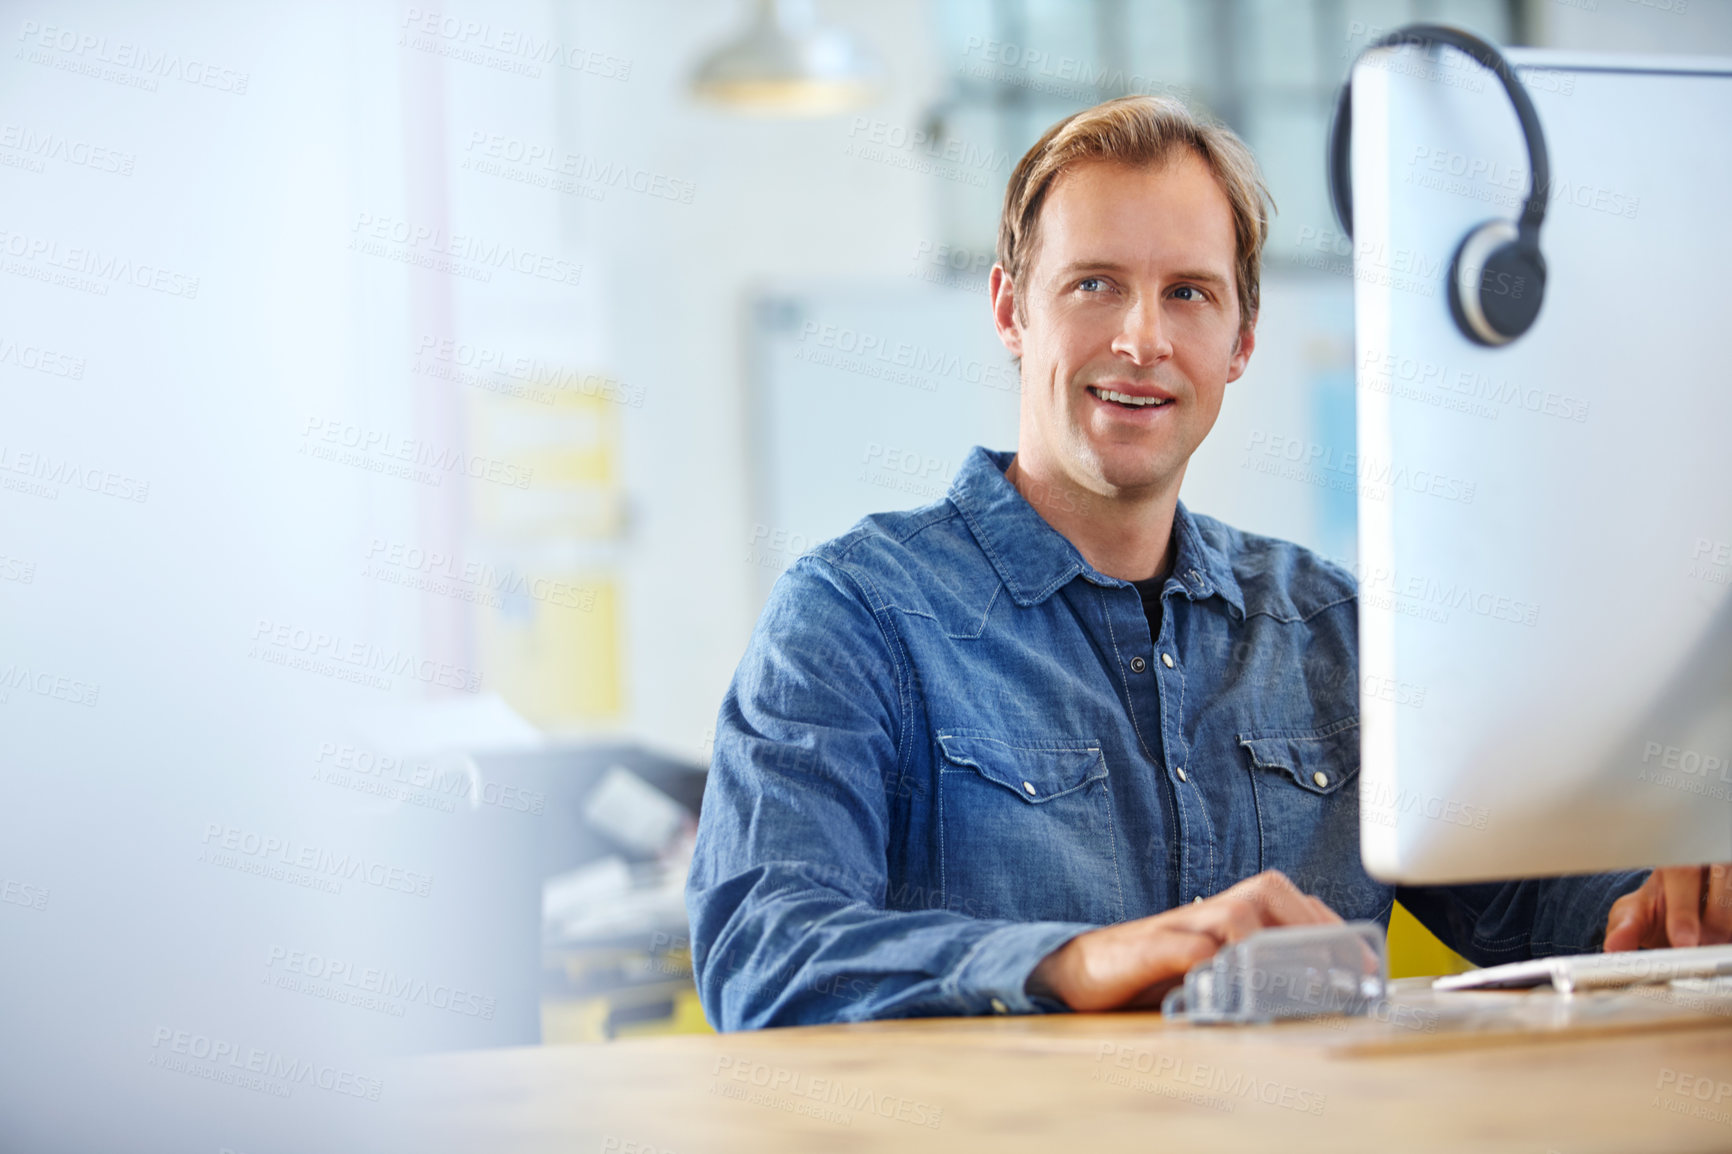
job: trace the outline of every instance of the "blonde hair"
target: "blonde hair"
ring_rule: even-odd
[[[1248,146],[1228,128],[1201,120],[1176,100],[1143,94],[1110,100],[1075,114],[1053,125],[1020,160],[1007,186],[998,234],[998,257],[1015,286],[1017,319],[1025,320],[1024,276],[1039,249],[1039,214],[1052,185],[1070,166],[1097,159],[1135,166],[1167,164],[1179,148],[1187,148],[1206,163],[1226,194],[1233,218],[1236,243],[1235,280],[1242,328],[1254,324],[1259,309],[1260,256],[1268,235],[1268,209],[1274,205]]]

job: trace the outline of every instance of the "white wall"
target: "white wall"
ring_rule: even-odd
[[[587,149],[624,157],[697,183],[689,208],[629,197],[583,209],[579,235],[608,291],[596,304],[609,359],[624,379],[645,384],[646,401],[627,426],[627,468],[636,499],[628,571],[629,731],[683,752],[699,753],[756,614],[757,593],[743,557],[749,543],[743,299],[752,286],[791,277],[904,275],[918,242],[934,238],[933,205],[927,182],[916,174],[845,155],[856,124],[852,115],[801,121],[751,119],[696,105],[685,87],[699,56],[741,27],[745,5],[679,0],[624,5],[590,0],[574,5],[574,18],[592,40],[634,60],[632,83],[584,91],[572,127]],[[824,6],[880,55],[890,70],[885,100],[860,116],[913,127],[935,90],[927,4],[914,0]]]
[[[1703,55],[1725,55],[1732,52],[1732,4],[1722,0],[1529,0],[1532,42],[1543,47],[1607,52]]]

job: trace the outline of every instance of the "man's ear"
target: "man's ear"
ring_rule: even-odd
[[[1016,288],[1002,265],[996,263],[991,270],[989,281],[989,292],[995,327],[1002,344],[1014,356],[1019,357],[1023,355],[1021,327],[1016,318]]]
[[[1244,372],[1255,346],[1255,319],[1250,323],[1240,328],[1226,378],[1227,382],[1236,381]]]

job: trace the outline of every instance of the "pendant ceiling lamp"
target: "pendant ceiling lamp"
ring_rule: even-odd
[[[778,116],[823,116],[852,110],[872,102],[881,88],[883,68],[875,57],[844,30],[822,25],[815,16],[811,0],[756,0],[750,24],[736,37],[708,54],[699,64],[692,79],[692,90],[700,99],[733,111]]]

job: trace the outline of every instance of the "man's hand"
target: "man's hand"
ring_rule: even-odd
[[[1026,984],[1027,992],[1056,998],[1073,1010],[1083,1012],[1158,1006],[1165,993],[1179,983],[1191,966],[1212,956],[1224,945],[1235,943],[1268,926],[1338,924],[1343,920],[1318,899],[1303,893],[1279,871],[1264,871],[1210,898],[1155,915],[1083,933],[1040,961]]]
[[[1609,911],[1603,948],[1605,952],[1652,948],[1684,947],[1732,942],[1732,864],[1656,868],[1640,888],[1615,900]]]

